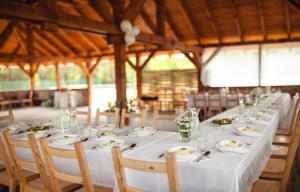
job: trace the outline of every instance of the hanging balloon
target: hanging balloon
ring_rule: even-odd
[[[140,33],[140,29],[138,28],[139,27],[133,26],[131,31],[130,32],[131,35],[136,36]]]
[[[135,40],[135,37],[129,34],[126,34],[124,39],[126,43],[126,44],[130,46],[130,45],[134,44]]]
[[[130,21],[126,20],[125,20],[121,22],[120,27],[123,32],[127,33],[131,31],[132,31],[132,25]]]

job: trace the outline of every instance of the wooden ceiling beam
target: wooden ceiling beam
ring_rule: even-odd
[[[122,20],[131,20],[129,21],[134,22],[136,18],[140,13],[143,8],[143,6],[145,2],[145,0],[131,0],[129,4],[125,9],[123,15]]]
[[[38,63],[41,62],[49,63],[58,62],[62,62],[60,61],[67,62],[84,62],[88,60],[86,59],[85,59],[77,57],[53,56],[46,56],[28,55],[24,55],[5,53],[0,53],[0,61],[3,62],[24,62],[29,61]]]
[[[156,8],[156,34],[158,35],[165,36],[165,32],[166,26],[165,27],[167,11],[165,3],[165,0],[155,0]]]
[[[9,23],[0,35],[0,50],[4,45],[5,43],[8,39],[12,33],[14,27],[16,23],[15,21],[13,21],[9,22]]]
[[[136,70],[136,67],[131,60],[130,60],[127,56],[126,61],[134,70]]]
[[[185,0],[179,0],[179,1],[181,5],[183,15],[185,18],[185,20],[192,30],[195,35],[195,39],[196,38],[199,45],[201,45],[201,37],[200,33],[197,28],[197,23],[193,18],[191,14],[192,14],[188,9],[188,2],[187,4]]]
[[[287,0],[287,3],[290,5],[299,12],[300,12],[300,2],[296,0]]]
[[[213,18],[210,10],[206,2],[206,0],[202,0],[203,6],[203,7],[208,18],[210,22],[211,27],[214,32],[217,39],[219,43],[222,43],[221,37],[219,32],[216,26],[216,24]]]
[[[98,53],[101,53],[101,49],[98,47],[99,46],[95,44],[87,35],[83,34],[80,33],[80,36],[84,39],[86,43],[88,43],[89,46],[92,47],[93,50]]]
[[[33,35],[33,31],[32,27],[34,27],[30,24],[26,24],[26,46],[27,54],[29,55],[33,55],[34,50],[33,45],[34,39]]]
[[[287,2],[284,2],[285,13],[286,21],[286,30],[288,35],[288,39],[291,39],[291,28],[290,15],[290,11],[289,6]]]
[[[153,33],[155,33],[156,29],[156,27],[154,23],[153,22],[150,17],[145,10],[142,10],[141,12],[141,16],[145,22],[152,32]]]
[[[241,41],[243,42],[244,40],[244,36],[243,31],[241,26],[241,22],[239,18],[238,12],[235,5],[234,4],[233,0],[228,0],[228,1],[230,5],[230,7],[233,13],[233,17],[237,32],[239,36]]]
[[[57,32],[59,36],[60,35],[63,40],[64,38],[64,41],[67,41],[67,44],[71,45],[69,46],[76,50],[76,52],[84,52],[85,50],[85,48],[77,41],[70,37],[68,33],[63,30],[59,29]]]
[[[257,0],[257,4],[258,8],[259,16],[261,28],[263,35],[263,40],[266,40],[266,29],[265,20],[264,13],[263,9],[262,0]]]
[[[137,68],[140,68],[142,71],[144,69],[154,55],[155,55],[156,51],[152,51],[148,56],[146,60],[141,64],[142,65]]]
[[[0,6],[0,18],[4,18],[20,20],[29,23],[39,24],[43,22],[52,22],[57,23],[59,27],[79,31],[85,33],[91,33],[99,35],[108,34],[120,34],[121,32],[119,28],[114,25],[109,23],[96,21],[86,18],[69,15],[61,12],[47,13],[47,10],[43,9],[44,8],[33,7],[20,3],[10,1],[5,3]],[[141,32],[137,39],[138,41],[151,44],[162,45],[166,46],[170,49],[177,49],[185,51],[193,50],[194,51],[199,51],[203,50],[200,47],[188,45],[186,43],[175,41],[169,38],[151,34],[143,32]]]
[[[62,43],[62,45],[74,55],[78,55],[80,53],[68,42],[70,41],[67,41],[61,34],[60,36],[60,32],[59,34],[57,30],[54,35],[52,32],[51,35],[54,39],[55,38]]]
[[[91,0],[91,3],[93,7],[100,17],[102,17],[104,21],[111,23],[115,22],[114,21],[112,15],[111,8],[108,2],[106,1],[108,0]]]

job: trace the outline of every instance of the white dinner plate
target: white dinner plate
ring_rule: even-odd
[[[138,136],[147,136],[153,133],[154,130],[153,127],[138,127],[133,129],[138,133]]]
[[[246,153],[247,151],[247,147],[246,149],[245,145],[240,142],[236,140],[223,140],[216,144],[216,148],[222,152],[227,152],[242,153]],[[230,143],[233,141],[237,143],[235,144],[239,145],[235,147],[236,146],[230,146]]]
[[[195,148],[187,146],[175,146],[177,147],[173,147],[168,150],[168,152],[173,153],[175,153],[177,158],[177,159],[182,160],[189,160],[196,157],[197,156],[197,152]]]
[[[116,139],[116,138],[114,139],[101,139],[99,140],[99,144],[103,149],[107,150],[111,150],[112,147],[117,146],[121,147],[125,145],[126,143],[125,141],[121,139]]]
[[[52,142],[57,145],[67,145],[72,144],[78,141],[80,138],[79,136],[75,134],[71,134],[67,133],[68,134],[59,135],[53,138]]]
[[[255,129],[251,128],[250,129],[252,130],[247,130],[248,127],[244,126],[243,127],[239,127],[232,130],[232,131],[238,135],[242,136],[257,137],[260,135],[260,132]]]

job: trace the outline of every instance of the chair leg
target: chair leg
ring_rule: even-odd
[[[15,192],[16,190],[16,182],[14,180],[10,180],[9,185],[9,192]]]

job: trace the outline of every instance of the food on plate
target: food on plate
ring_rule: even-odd
[[[115,135],[114,131],[108,130],[106,131],[104,131],[100,133],[100,136],[111,136]]]
[[[220,125],[225,125],[232,124],[232,120],[233,122],[232,118],[225,118],[221,119],[216,119],[212,120],[212,123]]]
[[[176,153],[179,155],[190,155],[191,153],[190,149],[186,148],[187,147],[183,147],[179,149]]]
[[[226,145],[229,147],[235,147],[233,148],[241,147],[241,143],[240,145],[237,141],[234,140],[229,141]]]
[[[246,127],[242,129],[242,131],[247,132],[253,132],[254,131],[253,128],[249,127]]]
[[[27,129],[27,132],[33,132],[42,131],[49,130],[50,126],[48,125],[44,125],[46,126],[37,126],[31,127]]]
[[[105,146],[112,146],[118,144],[117,141],[113,140],[112,140],[108,141],[109,142],[102,144]]]

